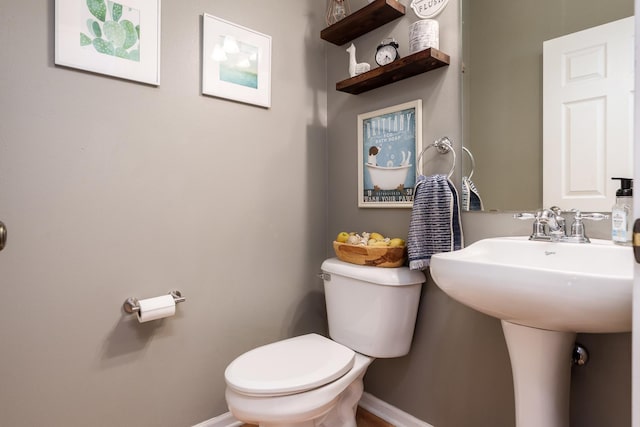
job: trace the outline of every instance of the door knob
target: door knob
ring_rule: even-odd
[[[7,230],[4,224],[0,221],[0,251],[4,248],[7,240]]]

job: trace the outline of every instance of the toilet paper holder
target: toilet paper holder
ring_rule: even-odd
[[[136,313],[140,311],[140,306],[137,298],[129,298],[123,303],[123,308],[126,313],[131,314]],[[169,293],[173,298],[176,304],[181,303],[186,301],[186,298],[182,296],[181,291],[175,290]]]

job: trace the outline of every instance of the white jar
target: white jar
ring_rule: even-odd
[[[431,19],[423,19],[425,20],[420,20],[413,23],[409,26],[409,49],[410,53],[414,53],[429,48],[439,49],[439,25],[438,21]]]

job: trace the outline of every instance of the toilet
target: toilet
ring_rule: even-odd
[[[317,334],[306,334],[258,347],[238,357],[229,364],[225,372],[226,388],[225,395],[230,412],[240,421],[265,427],[356,427],[355,412],[363,391],[363,378],[369,365],[377,358],[392,358],[406,355],[410,350],[424,275],[421,271],[411,271],[407,267],[385,268],[355,265],[332,258],[324,261],[321,267],[324,286],[330,339]]]

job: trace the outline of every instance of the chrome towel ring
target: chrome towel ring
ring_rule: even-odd
[[[468,176],[468,180],[469,178],[470,180],[473,175],[475,167],[475,160],[470,150],[463,146],[462,149],[468,156],[470,158],[471,164],[471,170]]]
[[[416,162],[416,171],[417,175],[423,175],[422,170],[422,164],[421,162],[423,154],[431,148],[435,147],[440,154],[445,154],[452,153],[452,165],[450,170],[447,176],[449,178],[451,177],[455,168],[456,162],[456,154],[451,141],[447,136],[438,139],[423,149],[419,155]]]

